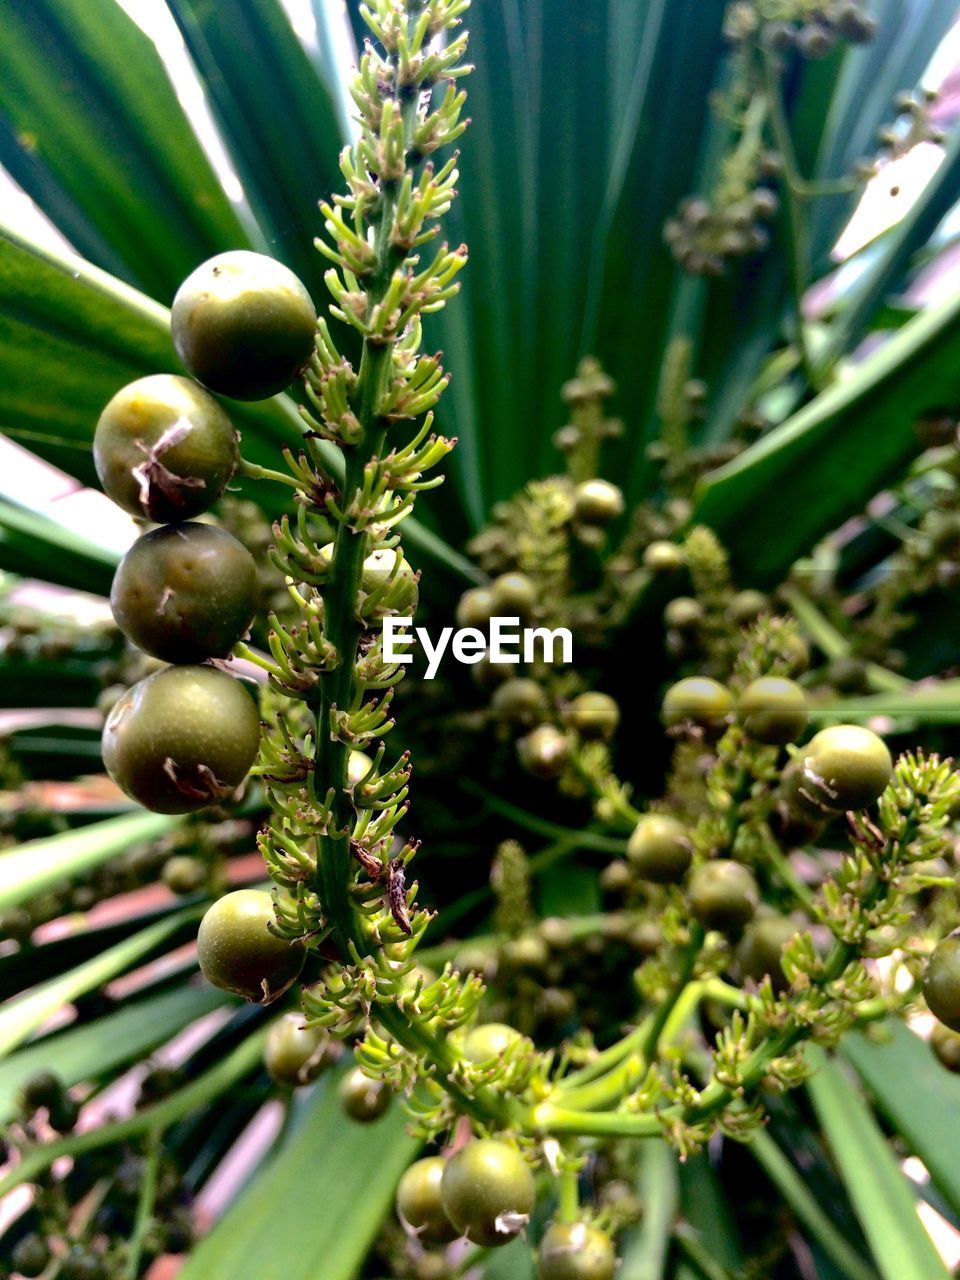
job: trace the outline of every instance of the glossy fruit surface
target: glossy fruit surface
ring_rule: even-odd
[[[537,1257],[537,1280],[614,1280],[617,1269],[617,1259],[610,1237],[594,1225],[581,1222],[554,1222],[547,1229],[541,1241]]]
[[[225,658],[250,625],[257,605],[258,583],[256,565],[250,553],[234,536],[211,525],[188,522],[159,528],[141,537],[126,553],[116,572],[111,593],[111,606],[118,626],[133,643],[150,655],[172,663],[198,662],[211,657]]]
[[[396,1192],[396,1207],[398,1215],[422,1243],[430,1245],[446,1244],[457,1238],[457,1232],[444,1211],[441,1194],[441,1184],[446,1162],[442,1157],[427,1157],[417,1161],[406,1170],[401,1179]]]
[[[260,726],[257,706],[241,682],[209,665],[164,668],[136,684],[117,701],[105,723],[102,739],[102,758],[109,774],[129,797],[159,813],[188,813],[224,799],[238,787],[250,769],[258,749]]]
[[[759,983],[765,977],[769,977],[775,990],[782,990],[787,984],[782,964],[783,947],[797,934],[801,927],[793,917],[771,914],[755,918],[747,928],[737,950],[737,958],[744,976]]]
[[[491,618],[497,614],[497,607],[493,593],[489,588],[477,587],[469,589],[461,596],[456,609],[456,620],[461,627],[486,628]]]
[[[305,952],[301,946],[276,936],[270,929],[276,918],[271,894],[265,890],[243,889],[228,893],[212,904],[202,919],[197,937],[198,961],[205,978],[213,985],[255,1003],[268,1004],[280,996],[299,976],[305,961]]]
[[[472,1243],[486,1247],[496,1247],[509,1243],[526,1225],[535,1203],[535,1189],[533,1175],[527,1163],[515,1148],[496,1140],[479,1139],[469,1143],[450,1157],[443,1172],[441,1191],[444,1210],[456,1229]]]
[[[722,725],[733,708],[733,698],[729,690],[717,681],[708,677],[688,677],[676,683],[668,689],[663,701],[661,712],[664,724],[669,728],[689,724],[705,728],[714,728]]]
[[[937,1019],[952,1031],[960,1032],[960,934],[955,933],[942,940],[931,954],[923,981],[923,993],[929,1009]]]
[[[574,492],[574,518],[586,524],[601,525],[609,523],[621,515],[624,509],[624,500],[622,492],[617,486],[601,479],[593,479],[580,483]]]
[[[416,611],[419,599],[418,579],[415,571],[399,550],[389,549],[376,550],[366,557],[363,564],[361,583],[361,592],[366,596],[373,594],[373,599],[365,603],[361,597],[360,608],[365,618],[381,617],[389,613],[396,613],[402,616],[412,616]]]
[[[675,572],[684,566],[685,560],[683,550],[678,544],[668,541],[654,541],[645,548],[642,558],[642,565],[647,571],[657,574],[662,574]]]
[[[545,780],[557,777],[565,765],[569,755],[569,743],[565,734],[551,724],[541,724],[518,742],[517,747],[520,761],[525,770],[534,776]]]
[[[824,808],[839,812],[863,808],[877,800],[889,783],[893,768],[890,753],[883,740],[870,730],[857,725],[842,724],[821,730],[804,748],[802,753],[804,782],[807,788]]]
[[[188,378],[162,374],[140,378],[121,389],[107,404],[98,421],[92,445],[97,476],[106,494],[127,512],[139,518],[160,522],[185,520],[203,513],[218,499],[235,471],[239,458],[236,433],[228,417],[216,400]]]
[[[505,1023],[488,1023],[472,1028],[464,1038],[462,1049],[463,1057],[469,1062],[476,1064],[499,1058],[522,1039],[520,1032]]]
[[[186,278],[176,293],[171,312],[171,333],[178,356],[192,375],[210,390],[240,400],[262,400],[286,389],[313,353],[316,327],[316,312],[305,286],[285,265],[269,257],[243,250],[221,253],[201,264]]]
[[[537,603],[537,594],[535,585],[527,575],[517,572],[511,572],[498,576],[490,586],[496,616],[518,616],[522,619],[527,618],[533,613]]]
[[[770,605],[768,598],[761,592],[749,588],[733,595],[727,607],[727,615],[729,619],[738,625],[743,625],[753,622],[763,613],[769,609]]]
[[[688,869],[692,858],[692,846],[687,829],[679,820],[665,814],[649,814],[642,818],[630,835],[627,848],[627,857],[642,879],[661,884],[680,882]]]
[[[304,1026],[303,1015],[292,1012],[283,1015],[271,1026],[264,1050],[264,1063],[272,1079],[281,1086],[298,1087],[312,1083],[333,1060],[330,1038],[323,1030]]]
[[[580,694],[571,702],[567,716],[568,723],[583,738],[610,739],[619,725],[620,711],[617,702],[607,694],[591,691]]]
[[[759,901],[756,882],[750,870],[737,862],[719,859],[700,864],[692,873],[689,882],[689,901],[692,914],[706,928],[737,935],[752,917]]]
[[[346,1114],[356,1121],[362,1123],[372,1123],[385,1114],[389,1107],[393,1096],[389,1087],[381,1081],[371,1079],[359,1068],[352,1068],[341,1081],[338,1092],[341,1104]]]
[[[748,735],[756,741],[766,744],[781,745],[798,740],[809,720],[809,706],[806,694],[800,686],[790,679],[775,677],[761,677],[747,685],[740,697],[737,709],[738,717]]]
[[[704,620],[704,609],[696,599],[686,596],[679,596],[668,602],[664,610],[664,620],[667,626],[680,631],[688,631],[695,630]]]

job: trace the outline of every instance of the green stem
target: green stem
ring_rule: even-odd
[[[627,840],[604,835],[589,829],[576,831],[542,818],[504,800],[476,784],[465,780],[462,784],[463,790],[482,799],[493,811],[510,820],[523,829],[554,840],[567,840],[577,843],[582,848],[607,853],[622,855],[626,852]]]
[[[851,651],[849,642],[823,616],[810,599],[796,585],[788,584],[780,588],[780,595],[805,633],[829,659],[848,656]],[[901,691],[910,684],[908,680],[874,663],[865,665],[868,686],[875,692]]]
[[[733,1274],[714,1259],[699,1237],[690,1227],[681,1226],[674,1233],[674,1240],[681,1252],[705,1280],[732,1280]]]
[[[661,1036],[669,1018],[693,975],[700,952],[703,946],[705,935],[703,927],[698,923],[691,924],[689,941],[682,950],[679,972],[671,990],[666,999],[658,1006],[641,1047],[641,1051],[646,1062],[651,1063],[656,1058]]]
[[[159,1161],[161,1148],[159,1131],[153,1129],[147,1137],[146,1148],[146,1157],[135,1222],[130,1242],[126,1271],[127,1280],[137,1280],[140,1270],[140,1263],[144,1241],[153,1216],[157,1190]]]
[[[579,1188],[579,1171],[575,1162],[566,1163],[560,1172],[559,1185],[559,1216],[561,1221],[567,1223],[574,1223],[580,1218]]]
[[[241,457],[238,469],[240,474],[252,479],[269,481],[281,483],[296,490],[300,489],[300,483],[292,475],[260,466]]]

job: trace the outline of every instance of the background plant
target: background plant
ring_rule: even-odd
[[[600,673],[621,714],[614,762],[596,741],[562,767],[563,809],[550,782],[520,780],[507,734],[479,777],[465,724],[486,732],[488,696],[462,675],[396,712],[417,760],[415,830],[430,836],[417,870],[441,914],[431,943],[485,974],[500,960],[493,993],[504,1019],[537,1013],[537,1038],[570,1000],[569,984],[542,980],[544,945],[557,974],[590,973],[589,991],[612,986],[603,961],[651,945],[640,937],[597,946],[590,916],[615,933],[624,913],[600,897],[636,807],[662,796],[669,744],[654,723],[665,681],[701,669],[728,680],[748,662],[733,588],[769,590],[806,556],[784,598],[795,621],[775,629],[796,648],[797,625],[811,646],[818,718],[887,717],[906,743],[949,752],[958,703],[949,679],[916,688],[912,681],[953,666],[951,599],[956,297],[918,314],[889,300],[946,244],[939,225],[956,198],[956,142],[908,218],[866,251],[823,325],[798,321],[797,296],[829,269],[828,253],[848,214],[859,161],[880,165],[910,131],[936,129],[921,95],[903,105],[953,15],[952,5],[876,5],[877,39],[850,45],[838,12],[690,2],[638,12],[612,2],[586,18],[497,3],[472,14],[471,132],[463,140],[461,195],[443,235],[472,245],[464,296],[427,330],[456,374],[439,421],[460,443],[447,464],[453,482],[422,500],[405,536],[429,615],[449,621],[451,595],[483,576],[461,553],[472,534],[478,563],[495,574],[517,568],[482,527],[495,501],[512,499],[529,479],[563,471],[550,437],[562,424],[560,390],[585,352],[598,352],[612,384],[589,365],[568,388],[567,478],[545,480],[498,514],[494,527],[553,531],[552,598],[590,637],[572,684],[548,688],[553,726],[566,740],[563,708]],[[131,377],[175,367],[163,308],[184,275],[211,252],[249,244],[288,259],[319,300],[325,263],[310,248],[318,197],[342,186],[335,164],[347,111],[330,7],[316,6],[320,48],[305,54],[276,4],[172,5],[240,175],[252,217],[228,203],[148,41],[113,3],[7,5],[1,96],[3,162],[93,266],[10,235],[2,248],[4,427],[40,455],[90,483],[89,437],[102,404]],[[4,956],[10,1001],[2,1016],[8,1110],[22,1081],[54,1055],[66,1084],[104,1085],[224,999],[190,981],[194,963],[176,956],[226,875],[256,878],[249,852],[258,814],[241,810],[212,825],[119,812],[116,796],[87,784],[57,795],[29,780],[76,779],[96,766],[98,728],[57,711],[9,739],[10,841],[51,840],[5,854],[3,901],[11,936],[157,877],[179,884],[172,856],[188,855],[198,893],[183,904],[157,899],[155,921],[127,912],[91,930]],[[742,1249],[791,1275],[805,1263],[762,1253],[805,1232],[821,1275],[837,1263],[810,1197],[837,1205],[833,1228],[888,1275],[932,1274],[905,1186],[868,1110],[834,1064],[813,1077],[807,1102],[775,1103],[771,1138],[677,1164],[664,1147],[645,1147],[641,1167],[606,1170],[600,1180],[623,1192],[621,1171],[637,1182],[646,1213],[634,1246],[636,1275],[742,1267]],[[262,1247],[299,1263],[323,1249],[325,1275],[351,1274],[365,1253],[414,1148],[397,1113],[370,1131],[348,1126],[324,1086],[293,1107],[288,1141],[233,1219],[197,1259],[205,1274],[254,1255],[234,1224],[257,1205],[273,1226]],[[166,1131],[177,1164],[197,1190],[269,1094],[256,1015],[240,1012],[159,1087],[172,1116],[202,1110]],[[898,1029],[891,1047],[843,1041],[899,1148],[920,1154],[934,1178],[926,1193],[949,1218],[958,1198],[950,1162],[951,1082],[923,1046]],[[91,707],[99,692],[140,674],[115,639],[10,608],[6,703]],[[8,571],[105,593],[114,557],[8,500],[0,555]],[[691,275],[669,227],[699,198],[754,239]],[[597,459],[623,490],[631,520],[602,541],[564,516],[568,485],[592,478]],[[300,436],[295,409],[283,399],[237,411],[246,458],[269,468]],[[288,501],[282,488],[258,484],[224,506],[224,523],[257,547]],[[783,1230],[764,1242],[748,1201],[769,1196],[770,1178],[784,1199]],[[140,990],[106,985],[150,957],[170,953],[172,967]],[[23,1043],[66,1002],[79,1018],[55,1043]],[[930,937],[955,923],[951,890],[930,885]],[[739,1240],[722,1208],[726,1176],[744,1186]],[[116,1139],[149,1165],[151,1136],[136,1119]],[[497,914],[490,918],[485,870],[501,839],[521,837],[496,855]],[[522,1276],[527,1254],[514,1245],[486,1268]],[[317,1150],[332,1151],[325,1204],[304,1191],[320,1177]],[[871,358],[845,363],[872,327],[888,340]],[[684,543],[670,580],[649,546]],[[711,115],[689,85],[714,85],[723,97]],[[600,1036],[631,1011],[598,1007]],[[711,796],[726,792],[735,760],[721,760]],[[69,113],[51,105],[64,84],[74,87]],[[612,386],[623,433],[606,428]],[[905,1097],[902,1075],[930,1082]],[[292,126],[277,133],[278,94]],[[600,828],[586,828],[593,790]],[[682,750],[671,783],[684,788]]]

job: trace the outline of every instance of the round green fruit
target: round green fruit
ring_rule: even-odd
[[[211,666],[186,666],[165,668],[134,685],[114,706],[104,725],[101,753],[106,769],[115,782],[131,798],[157,813],[190,813],[229,797],[246,776],[258,751],[260,724],[256,705],[241,682]]]
[[[751,589],[747,589],[734,594],[727,607],[727,617],[738,626],[743,626],[753,622],[770,607],[768,598],[761,592]]]
[[[171,311],[171,332],[176,352],[189,372],[208,389],[239,400],[262,400],[283,391],[308,362],[314,349],[317,314],[305,286],[285,265],[269,257],[243,250],[221,253],[203,263],[190,274],[177,291]]]
[[[534,612],[537,604],[537,592],[534,583],[527,575],[517,572],[511,572],[499,576],[492,582],[490,588],[495,609],[495,616],[518,616],[522,619],[527,618]]]
[[[824,809],[839,812],[861,809],[876,801],[886,788],[892,776],[893,766],[889,751],[882,739],[870,730],[856,725],[842,724],[821,730],[803,749],[802,762],[804,787]]]
[[[573,513],[576,520],[589,525],[606,525],[619,517],[624,512],[624,500],[622,492],[617,486],[601,479],[593,479],[581,483],[575,488]]]
[[[778,677],[762,677],[749,683],[740,696],[737,711],[738,717],[747,734],[757,742],[774,745],[780,745],[796,741],[806,727],[809,717],[808,699],[803,689],[792,680]]]
[[[365,558],[362,570],[359,609],[365,618],[377,618],[388,615],[412,616],[416,611],[419,600],[418,576],[399,549],[388,548],[374,551]],[[365,599],[376,592],[373,604]]]
[[[687,725],[697,726],[706,729],[715,729],[722,726],[733,709],[733,698],[729,690],[717,681],[708,677],[689,677],[676,683],[668,689],[663,701],[661,712],[664,724],[669,728]]]
[[[341,1081],[338,1093],[341,1104],[346,1114],[359,1123],[372,1123],[384,1115],[389,1108],[393,1096],[391,1090],[384,1082],[371,1079],[358,1067],[350,1070]]]
[[[458,1234],[444,1211],[441,1194],[441,1184],[446,1162],[442,1157],[427,1157],[417,1161],[406,1170],[401,1179],[396,1192],[396,1209],[401,1220],[422,1243],[428,1245],[441,1245],[453,1241]]]
[[[210,657],[225,658],[250,625],[256,609],[258,589],[256,563],[247,549],[228,532],[210,525],[188,522],[155,530],[138,539],[123,558],[112,581],[111,606],[118,626],[133,643],[150,655],[172,663],[198,662]]]
[[[201,858],[184,854],[171,856],[163,865],[162,878],[164,884],[174,893],[180,896],[190,895],[205,887],[209,878],[209,869],[207,863]]]
[[[303,1016],[298,1013],[285,1013],[270,1027],[264,1051],[264,1062],[270,1076],[277,1084],[294,1088],[310,1084],[333,1060],[330,1038],[323,1030],[303,1026]]]
[[[521,1041],[523,1036],[514,1028],[504,1023],[486,1023],[473,1028],[464,1037],[462,1049],[463,1057],[472,1064],[479,1064],[502,1058],[504,1054]]]
[[[666,574],[675,572],[682,568],[685,562],[683,550],[678,544],[665,540],[651,542],[644,550],[642,558],[642,566],[649,572],[656,574]]]
[[[38,1233],[30,1233],[18,1241],[12,1252],[11,1260],[14,1271],[25,1277],[38,1277],[45,1271],[52,1258],[51,1252],[46,1239]]]
[[[938,1059],[945,1068],[954,1073],[960,1073],[960,1034],[950,1029],[940,1022],[935,1022],[931,1032],[930,1041],[931,1048]]]
[[[535,1186],[532,1172],[524,1159],[514,1147],[493,1139],[479,1139],[469,1143],[450,1157],[443,1172],[440,1189],[444,1211],[454,1227],[472,1243],[485,1247],[497,1247],[509,1243],[527,1224],[535,1202]]]
[[[617,1258],[610,1237],[594,1225],[582,1222],[554,1222],[547,1229],[541,1241],[537,1257],[537,1280],[614,1280],[617,1269]]]
[[[751,871],[741,864],[730,860],[716,860],[703,863],[694,869],[689,880],[689,903],[692,914],[705,928],[736,936],[754,915],[758,902],[758,892],[756,882]]]
[[[686,596],[679,596],[668,602],[664,610],[664,622],[668,627],[683,632],[692,631],[701,625],[704,619],[704,609],[696,599]]]
[[[254,1003],[269,1004],[290,987],[303,969],[306,953],[301,945],[279,937],[269,929],[276,919],[271,893],[262,890],[244,889],[228,893],[212,904],[201,921],[197,940],[199,965],[205,977],[212,985],[240,996]]]
[[[940,942],[930,956],[923,982],[923,994],[931,1013],[950,1030],[960,1033],[960,932],[955,932]]]
[[[235,430],[221,406],[205,391],[187,378],[161,374],[141,378],[121,389],[106,405],[97,423],[93,444],[94,463],[101,484],[108,497],[133,516],[157,522],[181,521],[203,513],[220,497],[236,468],[239,457]]]
[[[484,587],[469,588],[460,598],[456,610],[456,619],[459,626],[481,629],[486,628],[491,618],[497,615],[497,606],[492,590]]]
[[[632,832],[627,845],[627,857],[641,878],[659,884],[676,883],[683,879],[690,865],[692,857],[692,846],[687,829],[679,820],[665,814],[649,814],[642,818]]]
[[[566,735],[553,725],[543,724],[533,730],[517,743],[518,756],[522,767],[533,776],[546,780],[557,777],[563,770],[569,755],[569,743]]]
[[[616,731],[620,720],[620,709],[615,699],[601,692],[585,692],[574,698],[568,709],[567,720],[571,727],[583,738],[607,740],[612,737]]]
[[[770,978],[774,990],[781,990],[787,986],[787,980],[782,965],[783,947],[800,931],[797,921],[791,917],[773,914],[755,918],[747,928],[737,950],[737,957],[744,976],[759,983],[766,977]]]
[[[535,680],[525,677],[512,677],[496,688],[493,693],[490,705],[494,717],[503,723],[520,727],[529,728],[543,721],[549,711],[548,699],[543,689]]]

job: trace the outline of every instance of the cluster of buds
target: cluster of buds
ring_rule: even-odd
[[[767,49],[778,53],[794,49],[805,58],[825,58],[840,40],[861,44],[872,39],[876,31],[876,23],[861,0],[827,0],[812,4],[803,0],[734,0],[725,15],[724,32],[727,39],[736,44],[751,42],[759,38]]]

